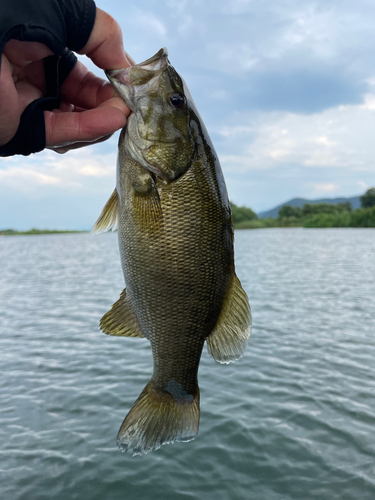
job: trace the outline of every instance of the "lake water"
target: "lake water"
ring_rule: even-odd
[[[88,234],[14,237],[0,237],[0,498],[6,500],[95,500],[146,499],[253,500],[375,499],[375,229],[271,229],[236,232],[236,270],[251,301],[254,328],[247,351],[240,361],[228,366],[216,364],[204,349],[199,374],[201,394],[201,426],[195,442],[170,444],[148,455],[134,458],[118,451],[114,440],[124,417],[150,377],[152,369],[151,349],[147,340],[109,337],[98,331],[97,323],[124,288],[115,234],[92,236]]]

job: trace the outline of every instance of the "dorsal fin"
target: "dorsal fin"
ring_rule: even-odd
[[[112,194],[107,202],[104,207],[99,217],[95,223],[91,232],[94,233],[100,233],[105,232],[112,228],[112,232],[117,228],[118,218],[118,194],[116,188],[115,188]]]
[[[101,330],[108,335],[133,337],[137,337],[141,338],[145,336],[142,333],[130,302],[127,298],[126,293],[126,289],[124,289],[120,296],[120,299],[112,305],[111,309],[101,318],[99,325]]]
[[[234,274],[231,282],[228,288],[218,320],[214,328],[206,340],[208,352],[216,361],[227,364],[233,362],[242,357],[251,332],[251,312],[247,296],[237,276]]]

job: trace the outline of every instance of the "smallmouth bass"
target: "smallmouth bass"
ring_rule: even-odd
[[[219,363],[229,363],[242,357],[251,329],[251,317],[248,299],[235,273],[231,211],[222,171],[213,146],[185,83],[169,62],[166,49],[161,49],[157,54],[144,62],[123,70],[108,71],[107,76],[132,112],[119,138],[116,187],[93,228],[93,232],[101,232],[118,227],[119,247],[126,287],[118,300],[100,321],[100,330],[110,335],[148,338],[151,344],[154,364],[152,377],[126,417],[118,433],[117,444],[123,452],[133,447],[133,455],[147,453],[173,441],[189,441],[195,438],[199,425],[199,391],[197,375],[202,351],[205,341],[210,355]]]

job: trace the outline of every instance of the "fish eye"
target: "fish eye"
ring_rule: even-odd
[[[181,94],[177,92],[173,92],[169,97],[169,99],[171,103],[176,109],[180,109],[184,108],[185,104],[185,97]]]

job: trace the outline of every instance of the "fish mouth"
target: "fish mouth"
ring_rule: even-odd
[[[129,153],[132,159],[138,163],[144,170],[148,171],[155,177],[154,180],[158,179],[164,183],[171,182],[172,178],[168,168],[163,169],[163,161],[160,162],[161,168],[148,161],[142,152],[150,147],[156,142],[165,144],[167,148],[177,142],[175,137],[168,139],[159,137],[157,132],[153,132],[145,134],[141,127],[133,123],[135,114],[145,120],[142,113],[141,98],[152,92],[157,90],[160,77],[170,65],[168,58],[168,52],[166,48],[162,48],[155,55],[140,63],[124,69],[110,70],[105,71],[106,75],[113,86],[132,112],[128,118],[126,128],[128,130],[132,129],[133,138],[128,143]],[[181,134],[175,134],[180,139],[184,139]],[[131,121],[133,126],[129,127]]]
[[[162,47],[156,54],[145,61],[141,63],[138,64],[138,66],[146,67],[147,66],[151,66],[153,67],[148,69],[157,69],[153,66],[157,63],[161,64],[161,60],[168,57],[168,51],[166,47]]]
[[[142,69],[150,71],[155,71],[163,69],[169,63],[168,59],[168,51],[166,47],[163,47],[153,56],[146,60],[142,62],[129,67],[125,69],[109,70],[104,71],[109,79],[116,79],[116,80],[126,84],[133,85],[129,78],[129,73],[132,68],[138,67],[142,67]]]
[[[166,48],[161,48],[155,55],[143,62],[124,69],[112,70],[105,71],[106,76],[117,91],[124,100],[127,105],[132,111],[136,111],[136,105],[135,101],[137,96],[147,93],[151,89],[157,88],[157,84],[159,77],[170,64],[168,58],[168,52]]]

